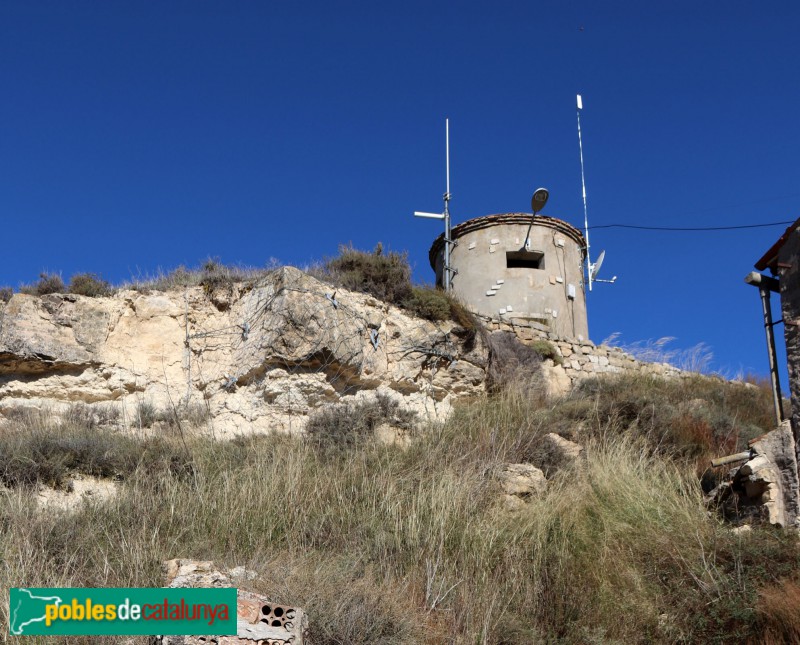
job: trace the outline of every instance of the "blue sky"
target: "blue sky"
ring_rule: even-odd
[[[5,1],[0,4],[0,190],[3,246],[0,285],[33,281],[41,271],[94,271],[115,282],[215,256],[226,262],[261,266],[272,257],[299,266],[335,253],[339,244],[407,250],[418,281],[433,281],[426,254],[440,223],[411,217],[414,210],[439,210],[444,189],[444,118],[451,118],[453,222],[492,213],[529,210],[532,190],[545,185],[552,195],[544,213],[583,226],[574,96],[581,92],[589,218],[592,225],[719,226],[794,220],[798,215],[799,4],[786,2],[494,2],[431,3],[227,1]],[[783,227],[733,232],[673,233],[599,228],[590,235],[594,252],[607,249],[603,277],[620,276],[615,285],[599,285],[588,300],[591,337],[598,342],[615,331],[627,342],[674,335],[676,348],[707,342],[715,356],[714,368],[730,374],[768,369],[757,292],[742,280]]]

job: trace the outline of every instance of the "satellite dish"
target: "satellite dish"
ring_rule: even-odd
[[[604,260],[605,252],[603,249],[599,255],[597,261],[592,265],[591,270],[591,279],[594,280],[599,272]]]
[[[545,188],[538,188],[534,193],[532,197],[531,204],[532,209],[534,214],[540,212],[544,207],[549,197],[549,191]]]

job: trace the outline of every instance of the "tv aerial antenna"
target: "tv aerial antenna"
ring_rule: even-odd
[[[592,263],[590,257],[590,249],[588,219],[587,200],[582,143],[580,119],[581,112],[583,108],[581,95],[577,94],[577,122],[581,171],[582,191],[584,214],[584,229],[586,244],[586,272],[589,291],[592,291],[592,286],[593,282],[613,283],[617,280],[617,276],[613,276],[610,280],[606,280],[597,278],[599,272],[605,257],[605,251],[601,251],[596,262]]]
[[[446,119],[446,191],[443,196],[444,205],[442,213],[434,213],[415,211],[413,216],[424,218],[437,219],[444,220],[445,231],[444,232],[444,286],[446,291],[451,291],[453,276],[458,272],[451,265],[451,247],[455,246],[454,242],[451,238],[451,219],[449,209],[449,203],[451,199],[450,186],[450,165],[449,142],[449,118]]]

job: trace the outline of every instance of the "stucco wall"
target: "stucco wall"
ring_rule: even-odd
[[[453,279],[453,290],[473,311],[485,316],[507,321],[536,322],[559,336],[574,339],[588,339],[588,328],[583,280],[583,238],[578,230],[560,220],[538,216],[530,232],[528,251],[543,253],[539,268],[525,267],[508,267],[507,253],[518,253],[523,249],[531,214],[513,213],[470,220],[452,230],[457,244],[451,253],[451,264],[457,272]],[[431,258],[439,283],[443,283],[443,244],[440,237],[432,247]]]

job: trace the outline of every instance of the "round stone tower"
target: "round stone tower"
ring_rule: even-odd
[[[531,222],[531,214],[520,213],[490,215],[469,220],[452,228],[451,238],[456,242],[451,251],[451,266],[455,273],[452,282],[453,293],[476,313],[503,320],[537,324],[561,337],[583,340],[588,338],[588,328],[583,273],[586,244],[582,232],[566,222],[552,217],[536,215],[527,240],[526,233]],[[429,253],[430,263],[436,273],[437,286],[444,286],[444,235],[434,241]]]

